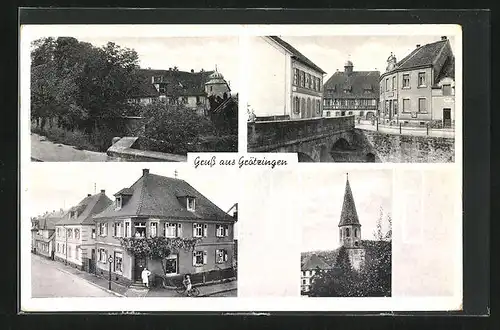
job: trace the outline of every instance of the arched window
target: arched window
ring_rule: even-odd
[[[310,118],[311,116],[311,100],[309,97],[307,100],[307,118]]]
[[[316,111],[316,106],[314,100],[312,103],[312,117],[315,117]]]
[[[354,237],[356,237],[357,239],[358,235],[358,230],[356,227],[354,230]]]
[[[348,114],[351,115],[354,113],[351,111],[349,111]]]
[[[296,96],[295,95],[294,102],[294,112],[298,114],[299,112],[300,114],[300,99]]]
[[[346,228],[346,237],[350,237],[350,229],[348,228]]]
[[[335,114],[337,117],[340,116],[340,112],[338,110]]]
[[[326,114],[327,117],[330,117],[330,111],[327,111]]]
[[[359,242],[356,241],[354,244],[356,247],[359,246]]]
[[[306,113],[305,100],[306,99],[302,98],[300,100],[300,106],[301,118],[305,118]]]
[[[360,117],[363,117],[364,115],[364,111],[360,111],[359,114]]]
[[[319,115],[321,112],[321,104],[320,100],[317,100],[316,103],[316,110]]]

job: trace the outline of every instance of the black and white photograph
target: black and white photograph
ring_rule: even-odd
[[[142,37],[126,37],[128,31],[134,27],[124,27],[122,36],[103,37],[97,34],[85,33],[87,28],[71,29],[76,34],[60,35],[66,30],[64,26],[54,28],[51,33],[30,41],[30,73],[31,81],[30,92],[31,146],[31,160],[45,162],[68,161],[102,162],[109,161],[148,161],[185,162],[187,152],[238,152],[238,95],[239,87],[238,38],[229,36],[199,37],[151,37],[146,34]]]
[[[315,297],[391,297],[392,249],[392,171],[388,170],[358,171],[346,173],[334,172],[334,176],[327,179],[320,177],[324,184],[311,196],[307,206],[307,219],[303,219],[302,226],[301,280],[301,295]],[[319,182],[320,178],[311,175],[303,177],[304,186],[309,186],[315,182]]]
[[[31,173],[33,179],[30,184],[31,240],[31,290],[33,298],[102,297],[232,297],[237,296],[237,238],[235,231],[238,215],[237,191],[231,188],[234,182],[232,175],[226,173],[226,179],[217,178],[209,179],[202,177],[200,172],[176,168],[171,171],[153,163],[152,169],[135,166],[124,168],[93,166],[95,173],[87,173],[88,166],[65,167],[61,166],[39,167]]]
[[[351,162],[402,163],[447,163],[455,161],[455,135],[456,119],[460,120],[461,112],[456,113],[455,94],[457,89],[455,85],[457,47],[454,35],[419,35],[415,33],[408,35],[262,36],[251,37],[249,49],[264,56],[252,56],[250,63],[247,111],[248,119],[248,152],[296,152],[300,162]]]

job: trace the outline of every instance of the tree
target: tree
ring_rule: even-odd
[[[169,153],[179,153],[184,154],[190,151],[194,151],[197,143],[201,141],[201,136],[214,134],[214,127],[210,120],[205,117],[198,115],[196,112],[181,105],[174,105],[161,102],[155,102],[144,107],[142,112],[142,116],[147,119],[145,130],[146,143],[149,144],[148,149],[155,149],[155,143],[161,142],[161,151]]]

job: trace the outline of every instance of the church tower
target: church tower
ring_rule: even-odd
[[[345,190],[339,225],[339,236],[340,244],[346,248],[352,265],[355,270],[360,270],[364,263],[365,251],[362,244],[361,233],[361,225],[359,221],[351,188],[349,182],[348,173],[347,175]]]

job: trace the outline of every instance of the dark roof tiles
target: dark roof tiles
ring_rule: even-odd
[[[114,203],[102,192],[97,194],[85,197],[79,204],[71,208],[69,212],[56,224],[59,225],[68,225],[89,224],[93,224],[93,215],[98,213],[105,209],[110,205]],[[72,211],[77,211],[78,215],[76,218],[71,216]]]
[[[132,94],[132,97],[158,97],[160,94],[153,84],[153,77],[162,77],[162,83],[166,83],[166,95],[172,95],[174,91],[182,96],[188,96],[205,95],[205,83],[209,80],[209,76],[215,71],[185,72],[186,71],[171,70],[139,69],[138,74],[140,78],[138,90]]]
[[[339,224],[338,226],[351,225],[351,224],[360,225],[356,209],[354,200],[349,182],[347,178],[345,189],[344,199]]]
[[[348,75],[343,72],[336,72],[330,77],[324,85],[324,94],[325,98],[364,98],[371,99],[379,97],[379,85],[380,71],[354,71]],[[349,90],[348,94],[343,90]]]
[[[94,217],[95,219],[110,218],[122,216],[155,217],[182,219],[229,221],[233,222],[235,220],[185,181],[180,179],[166,177],[149,173],[144,173],[129,189],[133,192],[129,199],[120,209],[116,209],[113,205]],[[195,197],[195,211],[189,211],[183,205],[181,200],[183,196],[188,196]]]

